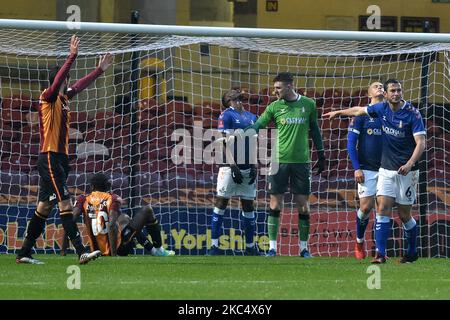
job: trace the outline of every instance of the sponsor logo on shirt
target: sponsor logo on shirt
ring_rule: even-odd
[[[367,134],[370,135],[381,135],[382,133],[381,129],[375,128],[374,129],[370,128],[368,129],[367,130]]]
[[[281,119],[281,124],[284,125],[298,124],[302,124],[306,122],[306,118],[302,117],[293,117],[289,118]]]
[[[393,128],[385,127],[383,124],[382,128],[385,133],[392,136],[400,138],[404,138],[405,136],[405,132],[398,130],[397,130]]]

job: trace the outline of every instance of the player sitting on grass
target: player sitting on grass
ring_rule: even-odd
[[[161,230],[160,224],[154,215],[152,208],[149,206],[142,207],[136,215],[131,219],[128,215],[119,213],[122,201],[118,195],[110,192],[111,185],[106,175],[99,173],[93,176],[91,180],[92,193],[78,196],[74,210],[74,219],[77,219],[82,213],[84,222],[86,226],[90,242],[90,246],[92,250],[100,250],[103,256],[125,256],[133,253],[136,243],[140,244],[149,252],[155,256],[173,256],[175,251],[167,251],[162,247]],[[153,241],[149,240],[142,231],[145,226]],[[64,253],[69,242],[65,241],[62,247]]]

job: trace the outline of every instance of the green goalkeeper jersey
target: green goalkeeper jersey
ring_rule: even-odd
[[[317,123],[317,111],[315,101],[307,97],[299,95],[296,101],[286,101],[282,99],[275,101],[269,105],[261,116],[257,121],[255,125],[259,128],[265,128],[273,118],[277,132],[276,151],[277,149],[276,160],[280,163],[310,163],[310,157],[309,137],[310,125],[313,122]]]

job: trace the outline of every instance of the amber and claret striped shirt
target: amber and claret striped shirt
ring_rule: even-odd
[[[39,99],[39,115],[40,137],[40,153],[48,152],[63,153],[68,155],[69,132],[70,124],[70,112],[68,102],[72,97],[86,88],[98,77],[103,73],[103,70],[99,67],[84,77],[79,80],[68,89],[65,95],[60,94],[59,89],[66,79],[72,65],[76,58],[77,54],[71,54],[58,72],[51,86],[42,92]]]
[[[111,210],[120,213],[120,209],[122,202],[121,197],[113,193],[95,191],[86,195],[80,195],[77,199],[75,206],[80,209],[83,215],[83,220],[86,226],[90,244],[91,250],[100,250],[104,256],[110,255],[110,250],[109,235],[108,237]],[[119,228],[117,239],[117,248],[120,244],[120,230]]]

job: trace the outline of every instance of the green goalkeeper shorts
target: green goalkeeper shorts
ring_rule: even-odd
[[[269,183],[268,192],[271,194],[283,194],[287,192],[287,188],[290,187],[290,192],[293,194],[309,195],[311,192],[311,168],[309,163],[281,163],[276,165],[278,166],[278,170],[273,170],[276,168],[272,163],[271,168],[271,172],[269,176]]]

